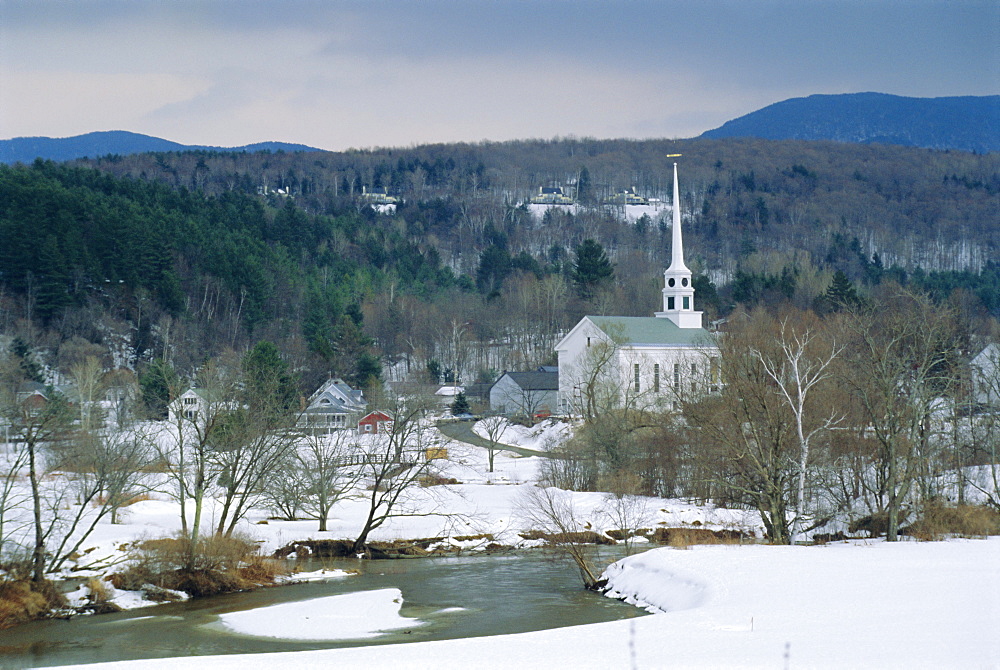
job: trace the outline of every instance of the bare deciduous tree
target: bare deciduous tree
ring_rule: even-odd
[[[486,439],[489,443],[487,448],[488,454],[488,470],[490,473],[494,472],[494,467],[495,453],[500,443],[500,438],[508,424],[507,419],[500,415],[493,414],[485,417],[476,423],[477,425],[482,426]]]
[[[573,496],[569,492],[554,488],[530,487],[524,490],[518,504],[518,515],[529,528],[545,533],[551,546],[574,563],[579,571],[582,581],[587,589],[599,589],[598,574],[590,561],[588,544],[582,541],[584,522],[580,518],[573,504]]]
[[[921,472],[930,460],[928,436],[929,423],[935,399],[947,394],[954,378],[953,371],[958,342],[955,315],[950,308],[932,303],[929,298],[890,287],[872,307],[855,312],[849,324],[852,341],[848,343],[849,366],[843,380],[850,388],[862,407],[865,422],[879,446],[875,467],[885,472],[884,487],[879,496],[880,503],[887,516],[887,540],[897,541],[901,510]]]
[[[792,544],[798,539],[806,513],[805,506],[805,494],[811,444],[814,437],[842,421],[844,416],[833,409],[819,417],[812,416],[815,411],[824,413],[824,409],[815,408],[815,394],[809,395],[819,385],[831,378],[831,365],[843,349],[832,343],[824,345],[818,334],[819,324],[810,324],[806,314],[799,313],[781,318],[776,342],[777,346],[769,351],[753,350],[767,374],[773,381],[781,397],[790,409],[795,426],[798,449],[798,477],[795,502],[795,514],[790,531]]]
[[[302,489],[301,507],[312,517],[319,521],[318,531],[327,531],[327,521],[333,506],[350,492],[357,480],[360,472],[358,468],[351,466],[350,461],[356,439],[352,431],[342,430],[328,435],[308,437],[304,445],[299,446],[292,465],[297,471],[298,484]],[[281,475],[288,476],[288,472]]]
[[[359,446],[359,452],[354,459],[359,471],[359,480],[367,489],[368,510],[365,521],[352,549],[356,554],[365,552],[368,535],[392,518],[408,516],[428,516],[436,513],[419,510],[408,504],[410,495],[428,472],[429,465],[426,459],[421,422],[427,411],[435,405],[433,398],[415,396],[384,396],[382,405],[389,408],[394,419],[390,431],[369,437],[367,441]]]

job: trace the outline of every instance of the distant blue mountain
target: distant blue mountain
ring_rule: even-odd
[[[65,138],[33,137],[22,137],[0,141],[0,163],[11,164],[19,162],[28,164],[38,158],[63,161],[86,157],[94,158],[111,154],[126,155],[138,153],[201,150],[236,152],[282,151],[291,152],[301,151],[305,152],[321,150],[306,145],[277,142],[266,142],[231,148],[187,145],[141,134],[124,131],[103,131]]]
[[[720,127],[702,134],[702,138],[753,137],[768,139],[828,140],[853,143],[881,143],[937,149],[951,149],[982,153],[1000,151],[1000,96],[921,98],[904,97],[879,93],[859,93],[832,95],[816,95],[782,101],[726,123]]]

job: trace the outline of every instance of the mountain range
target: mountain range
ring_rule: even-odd
[[[0,141],[0,163],[11,164],[19,162],[27,164],[38,158],[63,161],[86,157],[98,157],[108,155],[128,155],[137,153],[191,151],[200,150],[226,152],[255,152],[268,151],[273,152],[320,151],[315,148],[299,144],[280,142],[265,142],[236,147],[225,147],[186,145],[159,138],[132,132],[116,130],[95,132],[64,138],[36,137],[21,137]]]
[[[904,97],[879,93],[816,95],[782,101],[728,122],[718,128],[703,133],[701,137],[713,139],[743,137],[779,140],[823,140],[865,144],[880,143],[936,149],[947,149],[986,153],[1000,150],[1000,96],[921,98]]]
[[[708,139],[747,137],[775,140],[820,140],[866,144],[879,143],[944,150],[958,150],[977,153],[1000,152],[1000,95],[929,98],[914,98],[878,93],[820,94],[778,102],[728,122],[699,136]],[[67,138],[21,137],[0,141],[0,164],[30,163],[36,158],[64,161],[87,157],[201,150],[221,152],[309,152],[322,150],[304,145],[280,142],[265,142],[236,147],[186,145],[129,131],[101,131]]]

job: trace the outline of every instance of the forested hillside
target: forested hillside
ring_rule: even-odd
[[[266,142],[240,147],[226,148],[185,145],[156,137],[125,131],[99,131],[76,136],[60,138],[42,137],[18,137],[0,141],[0,163],[13,164],[18,162],[28,164],[39,158],[58,161],[70,160],[90,156],[96,157],[111,154],[130,154],[148,152],[171,152],[191,150],[242,151],[316,151],[305,145],[278,142]]]
[[[721,127],[702,133],[704,138],[754,137],[769,139],[829,140],[844,142],[890,144],[938,149],[953,149],[983,153],[1000,150],[1000,96],[973,96],[926,98],[916,98],[869,92],[848,94],[816,95],[782,101],[725,123]]]
[[[558,139],[326,153],[160,153],[0,168],[1,332],[35,349],[44,363],[59,369],[85,353],[102,353],[109,365],[136,367],[163,356],[184,372],[224,349],[242,350],[262,339],[277,343],[309,387],[332,372],[360,384],[413,372],[457,372],[464,382],[544,362],[561,333],[585,313],[645,315],[656,309],[670,242],[668,203],[671,163],[679,161],[687,256],[698,276],[696,302],[714,320],[738,304],[790,302],[804,308],[819,308],[837,270],[861,294],[888,278],[948,298],[958,288],[969,313],[1000,312],[1000,155],[828,143],[751,140],[640,141]],[[539,186],[562,185],[579,203],[561,208],[524,204]],[[644,209],[604,203],[626,187],[652,202]],[[376,211],[362,193],[383,188],[400,202]],[[607,259],[613,267],[613,279],[597,271]]]

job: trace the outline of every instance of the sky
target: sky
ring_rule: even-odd
[[[443,142],[565,137],[688,138],[778,101],[807,95],[873,91],[918,97],[1000,94],[1000,3],[996,0],[429,0],[0,0],[0,139],[24,136],[66,137],[99,130],[128,130],[187,144],[235,146],[264,141],[296,142],[328,150],[412,145]]]

